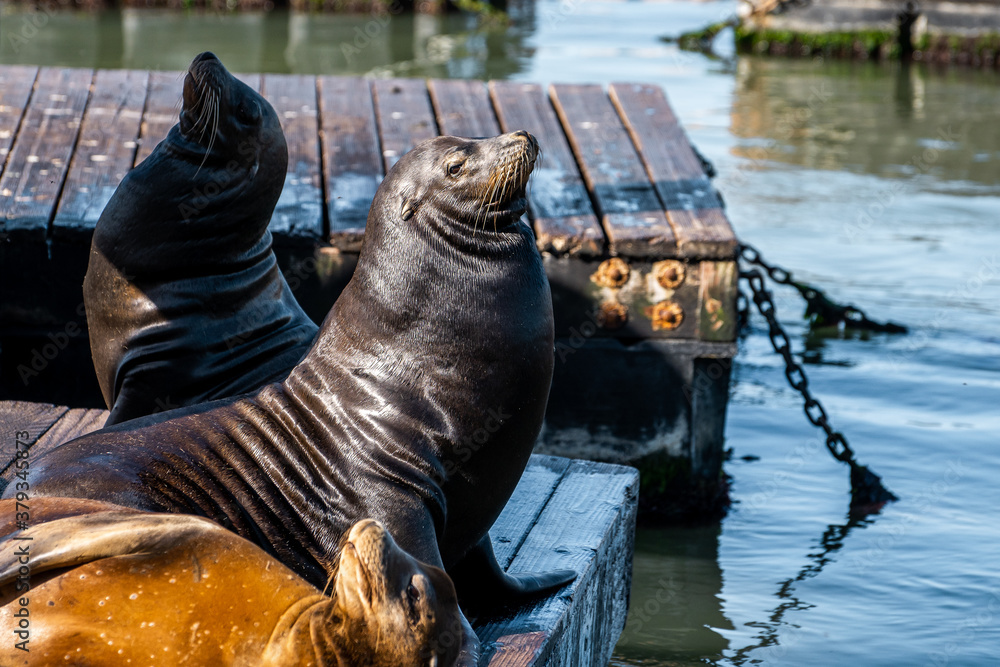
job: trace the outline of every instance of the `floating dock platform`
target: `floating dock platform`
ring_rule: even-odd
[[[278,260],[300,304],[320,323],[354,270],[370,202],[386,170],[418,142],[442,134],[476,137],[525,128],[536,136],[543,150],[529,189],[529,215],[552,288],[557,340],[553,387],[537,452],[634,465],[641,469],[643,510],[669,517],[718,514],[727,501],[721,472],[725,413],[736,332],[736,239],[703,164],[688,141],[661,88],[646,84],[542,86],[512,81],[421,80],[247,74],[240,78],[265,95],[280,116],[290,152],[287,180],[270,225]],[[91,362],[81,288],[95,222],[125,173],[148,156],[177,121],[184,73],[0,66],[0,399],[31,400],[103,408]]]

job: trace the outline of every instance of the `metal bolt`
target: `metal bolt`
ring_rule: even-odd
[[[678,328],[683,321],[684,317],[683,310],[680,305],[671,300],[667,299],[646,308],[644,312],[651,320],[653,330],[672,330]]]
[[[598,323],[602,328],[610,330],[616,330],[622,327],[627,322],[628,314],[628,310],[626,306],[616,301],[607,301],[601,304],[597,316]]]
[[[602,262],[595,273],[591,276],[591,280],[597,284],[604,287],[615,288],[621,287],[628,281],[630,274],[630,267],[625,261],[617,257],[612,257]]]
[[[674,289],[681,285],[685,279],[685,267],[682,262],[675,260],[664,260],[653,264],[653,273],[658,283],[665,289]]]

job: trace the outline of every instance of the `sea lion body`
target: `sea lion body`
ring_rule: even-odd
[[[268,383],[283,379],[312,343],[317,329],[295,300],[276,263],[267,226],[284,183],[288,151],[276,112],[259,94],[229,74],[213,54],[195,57],[185,81],[184,106],[178,123],[147,159],[128,173],[112,197],[96,225],[84,287],[84,301],[95,368],[105,400],[111,410],[109,425],[168,409],[251,392]]]
[[[452,573],[460,596],[489,606],[522,599],[570,580],[574,572],[507,575],[497,566],[487,532],[517,485],[541,427],[553,366],[553,321],[549,287],[531,231],[520,219],[527,204],[523,192],[538,149],[534,138],[521,131],[484,141],[441,137],[425,142],[403,157],[384,180],[373,202],[356,273],[328,316],[313,347],[284,382],[267,386],[254,395],[193,406],[116,425],[65,444],[33,460],[32,494],[92,498],[140,509],[198,514],[212,519],[263,547],[316,586],[321,586],[338,554],[336,537],[360,518],[377,518],[408,554]]]
[[[400,549],[380,524],[369,519],[356,523],[344,536],[342,554],[326,595],[253,544],[201,517],[140,512],[105,503],[51,497],[33,503],[32,527],[18,531],[9,521],[0,534],[0,630],[28,650],[7,647],[3,664],[96,666],[182,664],[245,667],[349,667],[454,665],[460,646],[441,638],[462,632],[460,612],[452,583],[442,570],[418,562]],[[18,548],[29,554],[31,577],[21,578]],[[0,501],[4,516],[14,516],[13,501]],[[18,635],[26,608],[29,629]]]

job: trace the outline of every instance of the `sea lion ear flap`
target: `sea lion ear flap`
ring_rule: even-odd
[[[402,220],[406,221],[410,220],[413,216],[415,212],[415,206],[410,202],[405,202],[402,208],[401,215]]]
[[[415,213],[417,204],[415,196],[410,192],[404,192],[401,198],[401,203],[400,216],[403,221],[407,221],[411,219]]]

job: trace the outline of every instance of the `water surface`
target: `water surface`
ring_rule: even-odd
[[[727,427],[734,508],[719,525],[638,532],[631,619],[617,650],[616,665],[992,665],[1000,643],[1000,530],[995,519],[1000,505],[1000,328],[1000,87],[995,73],[958,69],[940,71],[891,65],[749,58],[711,59],[678,51],[658,37],[714,21],[735,11],[736,3],[543,1],[515,6],[513,27],[483,29],[469,17],[302,16],[285,13],[230,15],[136,11],[54,15],[29,39],[19,40],[26,16],[8,7],[0,20],[0,62],[183,70],[194,53],[211,48],[233,69],[251,71],[492,78],[573,82],[647,81],[663,85],[695,145],[718,167],[718,183],[738,235],[800,276],[875,316],[911,325],[910,336],[809,336],[801,320],[802,304],[786,289],[776,292],[779,313],[834,424],[902,500],[863,522],[848,521],[847,471],[831,460],[802,414],[799,397],[788,388],[759,318],[740,347]]]

